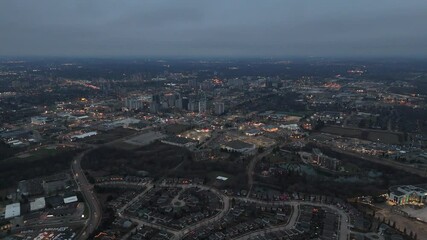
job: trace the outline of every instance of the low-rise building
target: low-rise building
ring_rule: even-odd
[[[172,145],[180,147],[184,147],[189,148],[196,145],[197,143],[197,142],[191,139],[186,138],[182,137],[179,137],[174,136],[161,140],[161,142]]]
[[[39,197],[41,198],[37,198],[30,202],[30,211],[35,211],[40,210],[46,207],[46,202],[44,197]]]
[[[34,125],[44,125],[50,120],[46,117],[40,116],[33,116],[35,117],[31,117],[31,123]]]
[[[250,155],[255,153],[256,147],[255,145],[251,144],[238,140],[234,140],[221,145],[222,150],[223,149],[233,152],[237,152]]]
[[[6,205],[5,214],[5,219],[8,219],[20,216],[21,212],[21,207],[20,203],[14,203],[12,204]]]
[[[421,186],[405,185],[400,185],[402,186],[395,186],[390,188],[390,190],[388,200],[393,203],[397,205],[404,205],[413,203],[414,204],[423,204],[427,203],[427,190],[426,188]]]

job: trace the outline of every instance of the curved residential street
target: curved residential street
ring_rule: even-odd
[[[339,239],[347,240],[350,232],[348,224],[349,218],[347,214],[342,210],[333,205],[319,203],[299,201],[279,201],[269,202],[250,198],[253,182],[254,169],[257,161],[271,152],[273,148],[268,148],[262,153],[255,155],[249,164],[247,172],[248,176],[248,183],[250,188],[246,197],[234,197],[238,200],[266,205],[290,205],[292,208],[292,214],[288,222],[285,224],[257,231],[251,232],[245,235],[240,236],[235,239],[247,239],[262,234],[291,229],[294,229],[299,217],[299,205],[310,205],[328,208],[338,213],[340,218],[339,235]],[[86,239],[96,230],[100,223],[102,218],[102,209],[96,195],[93,191],[93,187],[88,181],[81,166],[81,161],[84,155],[94,147],[91,148],[76,156],[72,163],[71,168],[74,178],[84,198],[88,208],[89,215],[84,228],[78,236],[77,239]],[[169,232],[175,237],[172,239],[182,239],[189,233],[199,228],[213,223],[219,220],[227,214],[231,208],[231,197],[227,196],[217,189],[209,186],[193,184],[167,184],[164,182],[159,184],[160,187],[180,187],[184,189],[196,187],[202,190],[209,190],[216,194],[221,200],[223,204],[220,212],[216,215],[180,230],[170,228],[157,223],[153,223],[140,219],[128,216],[125,216],[138,224]],[[135,202],[155,186],[153,182],[146,185],[147,188],[118,210],[117,208],[117,213],[122,217],[125,209]],[[127,234],[121,239],[126,239],[131,234]]]
[[[291,229],[295,228],[300,214],[299,209],[299,205],[306,205],[317,206],[329,209],[339,214],[339,239],[343,240],[347,240],[350,232],[349,227],[349,218],[345,211],[333,205],[326,204],[322,203],[301,201],[274,201],[270,202],[244,197],[234,197],[237,200],[265,205],[279,206],[288,205],[292,206],[292,212],[289,221],[285,224],[257,231],[251,232],[245,235],[240,236],[235,239],[246,239],[254,237],[260,234],[264,234],[279,231]],[[163,184],[158,185],[162,187],[182,187],[183,189],[196,187],[202,190],[210,190],[219,196],[223,202],[223,208],[218,214],[210,218],[201,221],[194,225],[192,225],[180,230],[173,229],[159,224],[127,216],[129,218],[140,225],[150,226],[157,229],[166,231],[174,235],[174,239],[181,239],[186,236],[190,232],[202,227],[211,224],[225,216],[231,209],[230,203],[231,197],[227,196],[216,189],[205,185],[189,184],[184,185],[182,184]],[[122,214],[125,208],[129,206],[136,201],[148,191],[147,189],[133,199],[127,204],[117,211]]]
[[[169,232],[173,234],[175,239],[180,239],[188,233],[193,230],[216,221],[220,219],[227,214],[230,210],[230,198],[222,193],[216,189],[206,186],[202,185],[166,184],[162,183],[164,184],[160,184],[161,187],[180,187],[184,189],[196,187],[202,190],[209,190],[213,192],[222,200],[223,206],[219,213],[209,218],[203,220],[195,224],[180,230],[173,229],[159,224],[151,223],[147,221],[128,216],[125,216],[128,218],[135,222],[136,222],[140,225],[144,225],[152,227],[160,230],[164,230]],[[130,202],[118,210],[119,214],[122,215],[124,210],[129,206],[136,201],[142,196],[150,189],[151,189],[153,185],[150,185],[150,187],[130,201]]]
[[[300,206],[301,205],[308,205],[321,207],[326,208],[328,208],[338,213],[340,217],[339,222],[340,220],[339,233],[339,239],[344,240],[348,239],[349,233],[350,233],[349,226],[349,218],[345,211],[339,208],[334,205],[332,205],[321,203],[314,202],[300,201],[276,201],[268,202],[255,199],[241,197],[239,198],[235,198],[244,201],[252,202],[262,204],[267,204],[279,206],[280,205],[290,205],[296,207]],[[294,226],[296,223],[297,217],[294,223]],[[293,216],[290,218],[292,219],[295,217]],[[297,212],[296,210],[297,214],[299,214],[298,210]],[[291,225],[291,222],[288,224]]]

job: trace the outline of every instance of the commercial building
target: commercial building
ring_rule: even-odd
[[[234,140],[221,145],[222,150],[223,149],[233,152],[238,152],[240,153],[249,155],[255,153],[256,147],[255,145],[251,144],[238,140]]]
[[[64,198],[63,200],[65,204],[73,203],[78,201],[78,199],[76,195],[72,195],[70,196],[64,197]]]
[[[5,219],[13,218],[19,216],[20,216],[21,212],[21,207],[20,203],[15,203],[7,205],[6,204],[5,215]]]
[[[96,131],[93,131],[89,132],[81,134],[71,136],[71,140],[73,141],[75,140],[82,139],[93,136],[97,135],[97,132]]]
[[[197,109],[198,103],[196,101],[192,100],[188,103],[188,110],[192,112],[195,112]]]
[[[426,186],[401,185],[403,186],[396,186],[392,187],[389,189],[390,191],[388,200],[393,203],[397,205],[416,204],[423,204],[427,203],[427,190]]]
[[[262,127],[262,131],[263,130],[267,132],[277,132],[279,130],[277,126],[270,125],[266,125]]]
[[[261,135],[262,133],[260,130],[256,129],[250,129],[246,131],[245,134],[245,135],[250,136],[254,136]]]
[[[206,113],[207,109],[207,104],[206,99],[201,99],[203,100],[200,100],[198,105],[199,113]]]
[[[150,112],[153,113],[157,113],[160,109],[161,105],[159,104],[161,103],[155,102],[154,101],[150,103],[150,107],[148,108],[150,108]]]
[[[45,192],[47,194],[53,193],[57,191],[65,189],[68,185],[69,184],[70,176],[67,174],[57,174],[52,176],[51,176],[43,180],[42,185]]]
[[[169,107],[175,107],[175,102],[177,98],[178,97],[174,94],[169,94],[165,95],[165,97],[167,101]]]
[[[220,115],[224,114],[225,110],[225,107],[224,102],[215,102],[214,105],[214,112],[216,115]]]
[[[141,99],[137,98],[126,98],[125,101],[125,107],[129,109],[130,110],[137,110],[143,108],[143,101]]]
[[[42,209],[46,207],[46,202],[44,197],[39,197],[41,198],[37,198],[30,202],[30,211],[36,211]]]
[[[163,140],[161,140],[161,142],[172,145],[176,146],[189,148],[196,145],[197,143],[197,142],[191,139],[186,138],[182,137],[171,136],[173,137],[169,137]]]
[[[176,108],[181,109],[183,109],[183,99],[180,97],[175,100],[175,104],[174,104]]]
[[[47,117],[37,116],[33,116],[35,117],[31,117],[31,123],[35,125],[44,125],[48,122],[48,118]]]

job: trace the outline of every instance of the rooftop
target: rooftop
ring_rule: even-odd
[[[254,145],[238,140],[234,140],[229,142],[228,142],[224,144],[227,148],[228,147],[235,149],[239,149],[252,148],[254,147]]]
[[[5,219],[11,218],[15,217],[20,216],[21,210],[20,203],[14,203],[12,204],[6,205],[5,215]]]

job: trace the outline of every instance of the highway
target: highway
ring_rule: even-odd
[[[81,161],[83,157],[87,152],[91,150],[90,148],[77,156],[76,156],[72,163],[71,168],[73,175],[78,187],[82,194],[84,198],[89,211],[89,215],[84,228],[81,232],[77,237],[77,239],[86,239],[96,230],[100,223],[102,218],[102,210],[99,202],[94,192],[93,191],[93,187],[88,181],[81,166]]]

